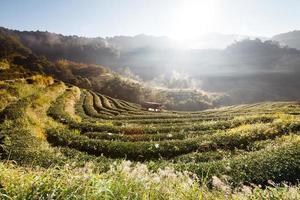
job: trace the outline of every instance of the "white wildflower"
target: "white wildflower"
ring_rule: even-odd
[[[156,174],[155,174],[152,179],[154,183],[160,183],[161,181],[160,177]]]

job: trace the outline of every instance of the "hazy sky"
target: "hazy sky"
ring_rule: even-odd
[[[45,30],[70,35],[97,36],[132,35],[144,33],[159,36],[163,35],[178,38],[183,38],[196,37],[202,34],[214,32],[261,36],[271,36],[278,33],[300,29],[300,0],[0,0],[0,26],[21,30]]]

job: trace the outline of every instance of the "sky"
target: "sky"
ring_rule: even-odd
[[[20,30],[36,30],[53,32],[68,35],[77,35],[91,37],[101,37],[121,35],[132,35],[143,34],[159,36],[168,36],[177,39],[195,38],[199,36],[211,33],[236,34],[243,35],[271,37],[276,34],[290,31],[300,29],[300,0],[0,0],[0,26]]]

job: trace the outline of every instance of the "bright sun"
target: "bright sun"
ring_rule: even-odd
[[[205,33],[212,31],[216,25],[216,17],[218,13],[218,4],[217,0],[184,0],[178,7],[176,15],[176,22],[175,27],[176,25],[174,36],[178,39],[185,39],[198,36]]]

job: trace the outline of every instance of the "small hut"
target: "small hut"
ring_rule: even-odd
[[[163,109],[163,105],[162,103],[152,102],[142,102],[141,105],[143,110],[158,112],[162,110]]]

